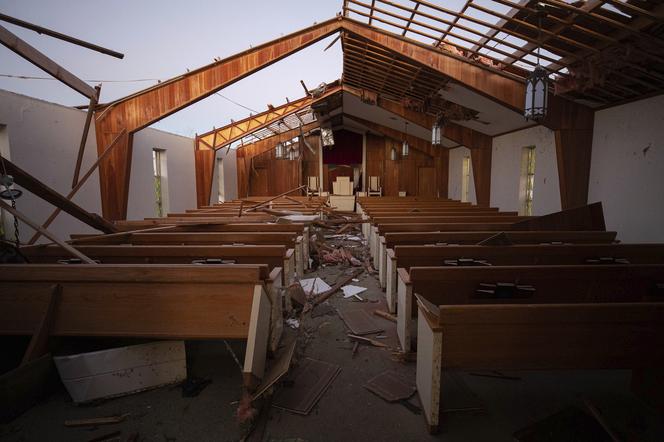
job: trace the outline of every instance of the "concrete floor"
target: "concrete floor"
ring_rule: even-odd
[[[504,373],[521,379],[513,380],[476,376],[468,373],[446,373],[444,380],[443,405],[444,410],[473,408],[480,411],[444,412],[440,434],[432,436],[427,433],[424,418],[399,403],[389,403],[362,387],[365,382],[386,370],[393,370],[415,381],[415,364],[397,361],[392,352],[397,350],[395,324],[372,314],[376,323],[385,329],[383,341],[393,348],[386,349],[360,345],[358,353],[352,358],[352,343],[345,337],[348,332],[337,312],[352,309],[385,310],[384,295],[374,276],[364,273],[353,284],[369,288],[361,295],[368,302],[355,302],[344,299],[340,293],[330,298],[331,313],[316,317],[304,316],[298,331],[298,344],[294,361],[308,357],[340,365],[342,370],[309,415],[302,416],[268,406],[269,400],[263,401],[261,413],[248,439],[258,441],[408,441],[433,440],[456,441],[512,441],[514,432],[570,405],[581,405],[583,398],[589,398],[623,440],[664,440],[664,429],[657,414],[629,392],[629,371],[586,371],[514,372]],[[135,432],[141,441],[237,441],[247,436],[248,428],[238,425],[234,415],[241,392],[241,378],[238,368],[223,344],[216,342],[189,342],[187,348],[189,374],[214,380],[195,398],[183,398],[178,387],[166,387],[88,406],[74,406],[63,387],[10,423],[0,426],[0,441],[87,441],[115,431],[121,431],[120,440],[125,440]],[[114,415],[129,413],[129,417],[120,424],[89,429],[64,427],[63,420]],[[332,285],[349,267],[332,264],[306,276],[319,276]],[[234,345],[237,354],[242,354],[242,345]],[[410,403],[418,405],[416,394]]]

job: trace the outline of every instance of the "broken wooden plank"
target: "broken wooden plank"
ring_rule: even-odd
[[[0,157],[4,167],[9,175],[13,176],[14,182],[32,193],[36,196],[63,210],[70,215],[88,225],[96,229],[106,233],[111,233],[118,230],[115,226],[100,216],[89,212],[76,204],[66,197],[60,194],[48,186],[4,157]]]

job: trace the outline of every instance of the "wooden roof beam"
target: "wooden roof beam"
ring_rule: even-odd
[[[96,98],[97,94],[96,89],[90,86],[84,81],[62,67],[38,50],[14,34],[4,27],[0,25],[0,41],[3,45],[60,81],[90,99]]]
[[[321,101],[336,93],[341,92],[341,86],[335,85],[319,97],[306,96],[296,100],[288,102],[280,106],[270,108],[262,113],[253,115],[244,119],[213,130],[198,136],[197,148],[202,148],[198,143],[202,143],[211,148],[216,149],[221,148],[255,132],[262,129],[267,129],[275,133],[269,126],[282,120],[286,117],[297,113],[309,107],[313,104]]]
[[[114,220],[126,218],[131,162],[132,134],[218,91],[231,84],[307,47],[340,30],[343,22],[341,16],[331,19],[231,56],[156,85],[109,104],[96,112],[96,132],[98,153],[102,154],[108,147],[114,137],[124,129],[127,134],[113,152],[99,167],[103,214],[106,218]]]

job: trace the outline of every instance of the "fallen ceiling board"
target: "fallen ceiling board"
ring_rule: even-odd
[[[386,371],[369,380],[364,386],[367,389],[389,402],[395,402],[409,398],[416,392],[416,387],[414,383],[404,378],[404,377],[393,371]]]
[[[294,374],[292,387],[283,388],[275,395],[272,406],[299,414],[307,415],[313,408],[318,401],[341,370],[340,366],[309,358],[304,358],[302,363],[296,370]]]
[[[347,326],[355,335],[365,335],[375,333],[382,332],[384,329],[377,326],[376,324],[366,311],[357,309],[359,310],[353,310],[340,312],[340,315]]]
[[[288,372],[297,342],[297,335],[293,334],[290,338],[289,342],[281,349],[275,359],[275,361],[271,366],[262,382],[258,387],[252,398],[253,401],[258,398]]]

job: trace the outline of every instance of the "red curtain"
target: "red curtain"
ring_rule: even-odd
[[[362,135],[342,129],[334,132],[334,137],[335,145],[330,147],[324,147],[323,154],[323,164],[330,164],[343,165],[362,164]]]

